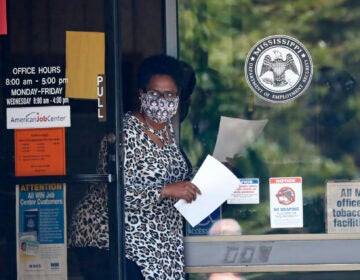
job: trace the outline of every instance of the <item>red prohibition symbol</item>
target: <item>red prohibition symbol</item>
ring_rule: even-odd
[[[292,188],[288,187],[283,187],[277,192],[276,196],[279,203],[284,205],[288,205],[294,202],[295,200],[295,192]]]

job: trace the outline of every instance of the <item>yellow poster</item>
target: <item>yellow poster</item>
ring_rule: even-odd
[[[68,82],[66,85],[66,97],[84,99],[97,99],[97,81],[98,75],[105,75],[105,34],[101,32],[90,32],[66,31],[66,75]]]

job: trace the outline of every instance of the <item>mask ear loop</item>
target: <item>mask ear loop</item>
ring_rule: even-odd
[[[139,92],[140,107],[140,114],[144,113],[143,112],[143,110],[142,101],[141,103],[142,99],[142,96],[140,96],[144,93],[143,89],[139,89],[138,93]]]

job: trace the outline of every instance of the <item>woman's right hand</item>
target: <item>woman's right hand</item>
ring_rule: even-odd
[[[195,200],[196,200],[197,195],[201,195],[201,192],[199,188],[195,185],[189,181],[182,181],[174,183],[164,185],[163,193],[163,197],[171,197],[179,199],[183,199],[189,203],[190,203]]]

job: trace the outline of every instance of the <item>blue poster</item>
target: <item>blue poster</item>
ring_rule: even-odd
[[[46,184],[24,184],[16,186],[17,242],[17,255],[18,279],[25,279],[33,277],[37,277],[37,279],[49,279],[50,276],[54,279],[67,279],[67,259],[66,236],[66,214],[65,191],[65,184],[55,183],[50,183]]]

